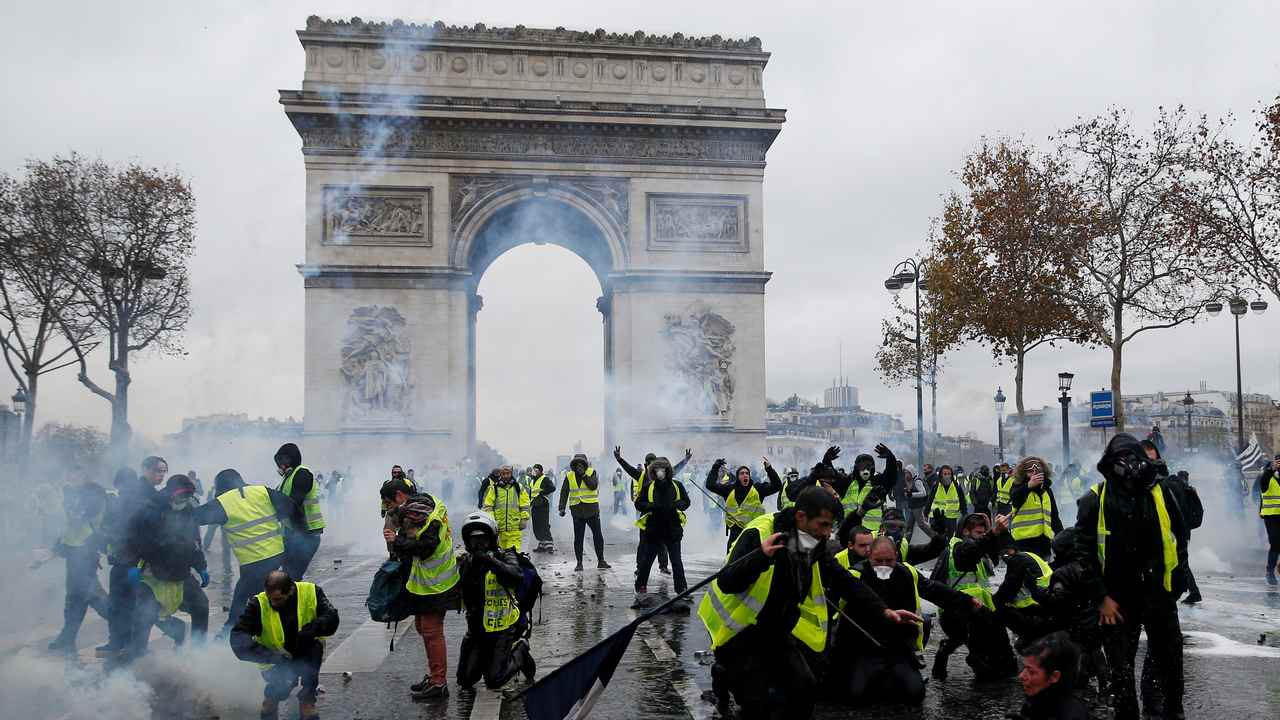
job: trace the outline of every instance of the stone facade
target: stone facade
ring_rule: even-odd
[[[671,453],[690,445],[699,453],[760,455],[765,437],[764,361],[763,172],[767,150],[781,128],[786,112],[765,107],[762,80],[768,57],[758,41],[529,29],[310,20],[299,34],[305,57],[302,90],[281,90],[281,103],[301,138],[307,178],[306,249],[302,272],[306,295],[305,432],[334,455],[404,450],[449,460],[470,455],[475,439],[475,325],[484,303],[475,290],[487,265],[510,248],[528,242],[557,242],[584,258],[600,280],[607,385],[604,447],[619,443]]]

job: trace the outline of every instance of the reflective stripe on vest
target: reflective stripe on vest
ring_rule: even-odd
[[[156,578],[148,568],[144,568],[141,580],[143,584],[150,588],[155,599],[159,606],[159,617],[163,618],[174,614],[180,607],[184,598],[184,584],[183,580],[171,581],[166,581]]]
[[[790,481],[786,481],[783,485],[782,491],[778,493],[778,497],[777,506],[779,511],[784,510],[794,506],[795,503],[788,497],[787,492],[790,485]]]
[[[520,614],[518,606],[514,600],[512,594],[500,583],[492,572],[485,572],[485,599],[483,611],[483,627],[486,632],[500,632],[512,626],[519,620]]]
[[[1280,515],[1280,479],[1273,475],[1266,489],[1261,496],[1261,502],[1259,516],[1264,517]]]
[[[1011,524],[1011,530],[1012,538],[1016,541],[1033,539],[1041,536],[1051,539],[1055,536],[1052,527],[1052,501],[1048,492],[1038,493],[1033,490],[1029,492],[1026,499],[1021,507],[1015,510]]]
[[[753,520],[766,512],[764,505],[757,488],[752,484],[740,505],[736,498],[737,494],[736,487],[730,491],[726,498],[725,509],[725,519],[726,527],[733,527],[744,528]]]
[[[946,556],[947,568],[947,579],[952,588],[978,599],[990,610],[994,610],[994,600],[989,587],[989,579],[991,571],[988,565],[988,559],[984,557],[977,565],[974,571],[962,572],[957,569],[954,556],[955,550],[963,541],[960,537],[953,537],[950,541]]]
[[[860,489],[855,479],[850,484],[841,501],[846,516],[861,508],[873,486],[869,479]],[[883,506],[870,509],[863,517],[861,524],[874,532],[878,530],[882,522],[883,512]]]
[[[427,559],[414,557],[406,589],[416,595],[436,595],[447,591],[455,586],[461,577],[456,561],[446,507],[439,498],[434,498],[435,509],[415,535],[415,539],[421,536],[434,521],[440,521],[438,542],[435,550]]]
[[[218,496],[217,500],[228,517],[222,529],[239,563],[245,565],[274,557],[284,552],[283,529],[277,517],[268,489],[264,486],[246,485],[241,488],[230,490]]]
[[[566,475],[570,492],[569,499],[567,504],[570,506],[587,503],[598,503],[598,488],[594,489],[588,487],[585,482],[579,485],[575,471],[568,471]],[[596,474],[594,468],[588,468],[584,477],[592,477]]]
[[[647,529],[647,522],[651,513],[643,513],[635,522],[635,526],[642,530]],[[682,498],[682,491],[680,483],[675,483],[675,501],[678,503]],[[678,519],[682,528],[686,523],[687,517],[684,511],[677,510]],[[650,483],[647,502],[654,503],[654,485]]]
[[[639,498],[639,494],[642,487],[645,476],[645,469],[642,468],[638,477],[633,479],[631,486],[630,493],[631,499],[633,503]]]
[[[1164,500],[1162,486],[1158,484],[1152,487],[1151,491],[1157,515],[1159,531],[1161,535],[1163,572],[1162,585],[1167,592],[1172,592],[1172,574],[1178,563],[1176,538],[1173,536],[1170,517]],[[1106,482],[1092,486],[1091,491],[1099,496],[1097,528],[1096,526],[1098,554],[1101,570],[1105,575],[1106,565],[1106,538],[1110,535],[1106,525],[1105,514]]]
[[[1011,491],[1014,480],[1015,479],[1011,476],[1003,480],[997,479],[996,484],[996,497],[997,503],[1008,504],[1011,502]]]
[[[712,650],[719,648],[739,633],[755,623],[766,602],[774,575],[774,565],[770,565],[744,593],[725,593],[720,590],[718,581],[713,581],[710,588],[704,595],[697,614],[710,634]],[[818,563],[814,562],[812,570],[812,581],[809,593],[799,607],[800,616],[791,634],[817,653],[825,650],[828,626],[828,611]],[[766,514],[752,521],[744,531],[753,529],[757,530],[761,539],[773,535],[774,515]]]
[[[253,638],[259,644],[271,650],[280,651],[284,650],[285,636],[281,616],[271,605],[266,592],[260,592],[256,597],[259,607],[262,630],[260,635]],[[298,629],[315,620],[317,609],[316,586],[312,583],[298,580],[295,584]],[[261,668],[270,668],[270,664],[258,663]],[[318,639],[323,643],[323,637]]]
[[[61,537],[62,544],[68,547],[82,547],[95,532],[101,527],[105,513],[105,507],[92,518],[68,527]]]
[[[1042,590],[1047,590],[1051,582],[1052,568],[1038,555],[1031,552],[1023,552],[1022,554],[1031,558],[1039,568],[1040,574],[1034,579],[1034,583]],[[1027,583],[1032,578],[1024,578],[1024,582],[1010,605],[1016,608],[1024,608],[1034,606],[1038,604],[1029,590]]]
[[[318,484],[313,476],[312,486],[304,498],[303,505],[304,518],[308,529],[313,531],[325,528],[325,523],[321,507]],[[291,497],[293,479],[300,470],[308,469],[304,466],[300,466],[290,471],[280,486],[279,491]]]
[[[529,499],[527,493],[517,484],[513,483],[509,485],[500,485],[492,484],[488,487],[482,504],[484,509],[492,514],[500,532],[509,532],[520,531],[520,522],[528,519],[529,511]]]
[[[960,510],[959,489],[954,481],[950,486],[940,483],[936,488],[932,510],[942,510],[946,519],[959,520]]]

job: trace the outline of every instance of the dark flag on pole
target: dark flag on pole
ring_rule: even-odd
[[[635,620],[608,637],[586,652],[542,678],[523,693],[528,720],[581,720],[588,717],[593,707],[608,685],[619,662],[626,651],[640,622],[648,617]]]

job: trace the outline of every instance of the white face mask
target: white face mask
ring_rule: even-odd
[[[818,539],[803,531],[797,530],[797,541],[800,548],[805,551],[809,551],[816,547],[819,543]]]
[[[892,574],[893,568],[892,566],[874,566],[873,570],[877,578],[882,581],[888,580]]]
[[[654,474],[656,479],[661,480],[666,479],[666,470],[660,468],[655,470]]]
[[[859,472],[861,479],[866,480],[870,478],[873,473],[869,470],[864,469]]]

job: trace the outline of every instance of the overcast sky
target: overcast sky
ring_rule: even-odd
[[[768,395],[818,397],[837,371],[837,347],[843,339],[845,368],[865,407],[915,417],[912,391],[882,387],[873,370],[879,323],[890,303],[881,283],[896,261],[917,251],[961,160],[982,135],[1019,135],[1037,142],[1076,118],[1122,104],[1144,122],[1157,105],[1185,104],[1195,112],[1245,114],[1280,92],[1280,10],[1274,2],[1028,3],[906,3],[704,2],[336,2],[6,2],[1,9],[4,115],[0,136],[0,168],[14,173],[25,159],[70,151],[175,167],[192,180],[199,204],[198,248],[193,263],[194,312],[183,357],[141,357],[135,364],[130,413],[136,429],[154,437],[177,430],[183,417],[219,412],[298,417],[302,410],[303,287],[294,265],[303,259],[303,167],[298,138],[278,104],[277,89],[300,87],[304,57],[294,33],[310,14],[502,25],[760,37],[772,57],[764,77],[768,105],[788,109],[788,121],[769,154],[765,185],[768,349]],[[600,445],[601,395],[599,285],[583,260],[555,246],[524,246],[500,258],[481,281],[485,304],[480,323],[480,435],[511,454],[546,453],[582,439],[590,450]],[[1184,390],[1204,381],[1217,389],[1235,386],[1231,320],[1223,316],[1193,326],[1146,335],[1130,345],[1125,362],[1125,391]],[[998,384],[1011,392],[1012,369],[995,366],[981,347],[957,352],[940,384],[941,430],[995,435],[991,397]],[[1059,370],[1073,370],[1082,389],[1106,385],[1110,361],[1107,351],[1037,349],[1028,359],[1027,407],[1053,402]],[[1270,313],[1243,321],[1245,390],[1280,393],[1280,302]],[[42,419],[108,426],[108,407],[64,373],[48,378],[42,389]],[[105,360],[98,357],[97,378],[106,380]]]

